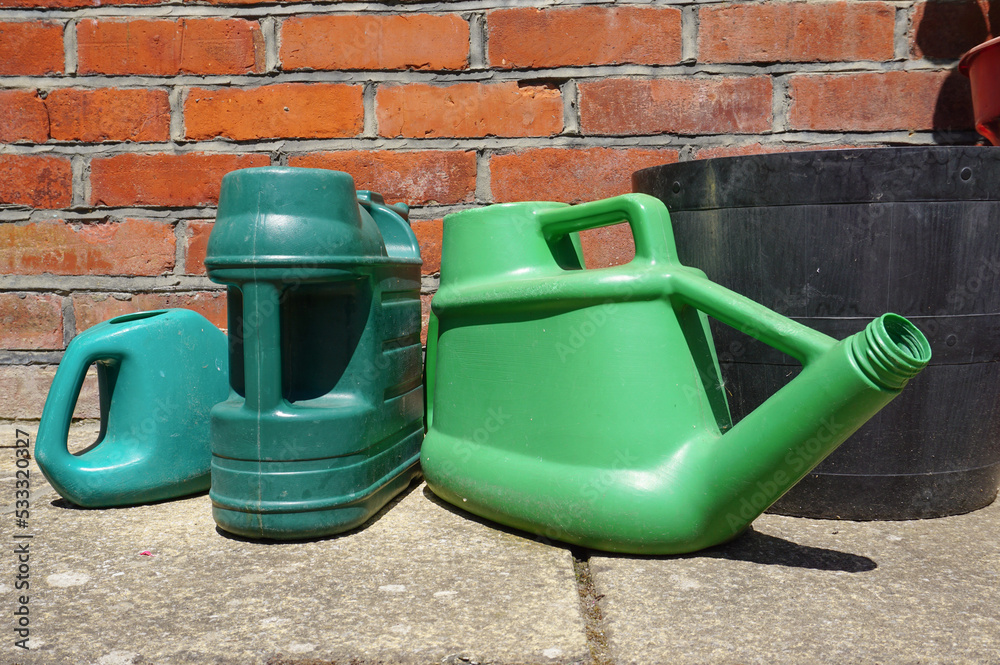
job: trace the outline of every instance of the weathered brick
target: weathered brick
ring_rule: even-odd
[[[681,11],[675,8],[623,6],[619,7],[588,7],[539,9],[527,7],[495,10],[487,14],[489,61],[492,66],[507,68],[534,68],[612,64],[675,64],[681,60]]]
[[[58,140],[91,142],[114,141],[130,141],[137,142],[166,141],[169,137],[170,113],[168,93],[163,90],[104,88],[93,90],[65,88],[51,91],[44,101],[49,114],[51,138]]]
[[[895,7],[885,2],[834,2],[830,3],[788,2],[730,4],[700,8],[699,43],[698,60],[705,62],[799,62],[822,61],[891,60],[894,54]]]
[[[0,155],[0,204],[14,204],[46,209],[63,208],[70,204],[72,196],[72,172],[70,159],[38,155],[9,155]]]
[[[626,222],[613,225],[584,231],[579,234],[585,267],[591,269],[611,267],[628,263],[634,258],[635,254],[633,235],[631,229]]]
[[[72,304],[78,333],[111,318],[125,314],[168,308],[184,308],[196,311],[206,317],[216,326],[222,328],[226,326],[226,294],[224,290],[206,292],[136,293],[123,296],[103,294],[74,294]]]
[[[42,350],[63,348],[62,298],[54,295],[0,293],[0,348],[11,350]],[[0,252],[4,242],[0,240]]]
[[[825,144],[821,145],[799,144],[794,145],[764,144],[758,142],[749,144],[717,146],[695,150],[694,159],[706,159],[737,156],[816,150],[845,149],[873,146],[850,145],[846,144],[829,145]]]
[[[916,58],[955,59],[978,44],[990,38],[990,29],[984,7],[975,0],[950,0],[946,2],[933,0],[915,4],[910,33],[911,55]],[[1000,30],[1000,26],[994,26],[994,30]]]
[[[254,140],[272,138],[330,138],[355,136],[362,131],[364,120],[362,87],[357,85],[306,83],[302,84],[283,84],[253,88],[194,89],[190,91],[184,104],[185,133],[189,139],[204,139],[222,137],[238,140]]]
[[[64,64],[63,25],[51,22],[35,21],[37,22],[0,22],[0,76],[16,76],[39,75],[64,72]]]
[[[331,169],[346,172],[354,177],[357,188],[380,192],[388,202],[403,201],[410,205],[453,204],[473,200],[476,183],[476,154],[472,151],[340,151],[319,153],[290,157],[289,166]]]
[[[767,77],[717,77],[713,78],[660,79],[650,80],[611,79],[579,84],[581,127],[586,134],[620,135],[673,133],[689,135],[724,133],[756,133],[770,130],[772,121],[772,83]]]
[[[543,148],[490,157],[490,179],[493,198],[497,202],[549,200],[571,203],[601,199],[631,191],[631,174],[638,169],[660,164],[677,162],[679,155],[677,149],[630,149],[600,148],[578,149]]]
[[[264,68],[264,43],[258,22],[239,19],[207,19],[152,20],[139,19],[123,20],[83,19],[77,27],[78,55],[78,73],[83,74],[128,74],[151,75],[202,74],[234,74],[261,73]]]
[[[474,137],[497,136],[509,137],[550,136],[560,132],[563,126],[561,94],[558,90],[543,86],[519,86],[515,81],[495,84],[463,83],[440,86],[424,84],[412,84],[379,87],[376,97],[377,113],[380,135],[387,137],[429,138],[434,137]]]
[[[2,90],[0,94],[0,143],[14,143],[18,142],[43,143],[49,139],[49,121],[45,105],[39,96],[36,90]]]
[[[121,222],[92,222],[71,224],[56,220],[19,224],[9,223],[0,225],[0,272],[10,274],[107,275],[159,275],[169,272],[174,266],[175,242],[172,225],[153,221],[130,219]]]
[[[186,230],[187,242],[185,269],[185,274],[206,274],[206,269],[204,263],[207,251],[207,246],[210,234],[215,222],[208,220],[188,221]]]
[[[838,75],[800,75],[791,77],[789,84],[790,97],[789,122],[792,129],[828,131],[880,131],[903,130],[964,129],[973,127],[968,81],[955,72],[932,72],[893,71],[887,72]]]
[[[280,56],[283,69],[346,70],[390,69],[451,70],[462,69],[467,66],[469,53],[469,24],[455,14],[439,16],[424,14],[390,16],[378,15],[347,15],[296,17],[287,20],[282,24]]]
[[[0,366],[0,418],[9,419],[40,419],[56,368],[51,366],[30,366]],[[79,396],[74,414],[74,418],[100,418],[96,372],[92,369],[85,380]]]
[[[168,154],[138,154],[128,153],[106,158],[96,158],[91,161],[91,204],[97,206],[130,206],[135,205],[182,206],[216,205],[222,177],[230,171],[242,168],[270,165],[270,156],[263,154],[208,154],[202,153]]]
[[[411,224],[420,245],[421,257],[423,261],[422,273],[428,275],[440,272],[442,237],[443,226],[441,218],[427,221],[416,221]]]

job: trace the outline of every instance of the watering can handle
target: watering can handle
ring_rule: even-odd
[[[709,280],[701,273],[685,267],[671,277],[672,290],[688,304],[727,325],[797,359],[805,365],[817,359],[837,343],[835,339],[775,312],[756,302]]]
[[[745,297],[708,280],[701,271],[680,266],[665,205],[659,199],[643,194],[629,194],[579,205],[546,209],[536,213],[544,237],[548,242],[570,233],[619,223],[624,219],[631,227],[635,244],[636,260],[650,264],[663,263],[676,265],[670,276],[671,291],[697,309],[797,359],[805,364],[819,357],[837,341],[830,337],[787,318]]]
[[[571,233],[627,221],[631,227],[635,243],[636,259],[652,264],[661,262],[678,266],[671,276],[672,290],[697,309],[797,359],[805,364],[819,357],[837,341],[830,337],[796,322],[707,279],[701,271],[680,266],[672,233],[668,211],[660,200],[646,194],[629,194],[574,206],[543,210],[537,213],[546,241]]]
[[[121,361],[124,357],[120,349],[115,349],[105,346],[103,338],[79,338],[70,344],[60,363],[50,388],[45,404],[36,441],[35,452],[42,465],[47,459],[53,462],[60,460],[69,461],[68,438],[71,420],[88,368],[95,362],[103,360],[116,360]],[[102,418],[106,417],[102,409]]]
[[[621,196],[570,206],[540,210],[536,214],[543,235],[548,242],[571,233],[627,222],[631,229],[635,246],[636,260],[652,263],[664,262],[677,263],[676,250],[666,208],[660,200],[646,194],[627,194]]]

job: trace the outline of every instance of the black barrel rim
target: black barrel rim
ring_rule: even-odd
[[[954,200],[1000,200],[1000,150],[987,146],[909,146],[905,147],[805,151],[716,158],[655,166],[637,171],[632,175],[633,191],[658,194],[670,210],[707,210],[721,208],[796,205],[908,202]]]

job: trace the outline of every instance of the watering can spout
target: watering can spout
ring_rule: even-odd
[[[805,361],[804,369],[799,375],[718,439],[704,462],[724,470],[726,481],[715,485],[723,489],[715,499],[714,514],[735,536],[896,396],[909,380],[928,364],[931,348],[922,333],[909,320],[894,314],[886,314],[870,322],[865,329],[842,341],[830,344],[825,351]]]

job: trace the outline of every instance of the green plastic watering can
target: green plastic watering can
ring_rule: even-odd
[[[237,170],[223,178],[217,220],[210,236],[205,263],[211,280],[227,285],[230,353],[230,393],[211,411],[213,516],[221,529],[247,537],[285,540],[317,537],[342,532],[364,523],[419,475],[418,456],[423,433],[423,389],[420,334],[420,247],[409,224],[406,205],[386,205],[379,194],[356,190],[350,174],[322,169],[268,167]]]
[[[35,447],[36,460],[46,478],[62,497],[82,507],[103,507],[131,505],[178,497],[209,489],[210,458],[209,417],[211,408],[227,396],[227,336],[201,315],[186,309],[170,309],[118,316],[89,329],[71,340],[57,370],[44,407]],[[87,371],[92,364],[96,364],[100,398],[101,429],[96,442],[82,453],[70,454],[67,442],[72,415]]]
[[[642,554],[682,554],[725,542],[742,533],[754,519],[893,398],[931,359],[926,337],[904,318],[888,313],[841,342],[803,326],[708,280],[701,271],[678,264],[666,207],[651,196],[633,194],[571,207],[556,203],[516,203],[454,213],[444,219],[441,286],[432,302],[434,321],[428,338],[427,383],[432,402],[420,460],[428,485],[440,497],[475,514],[552,539],[603,550]],[[711,316],[799,360],[805,366],[800,375],[733,427],[706,316]],[[635,244],[635,260],[613,268],[584,270],[576,232],[622,222],[630,224]]]

